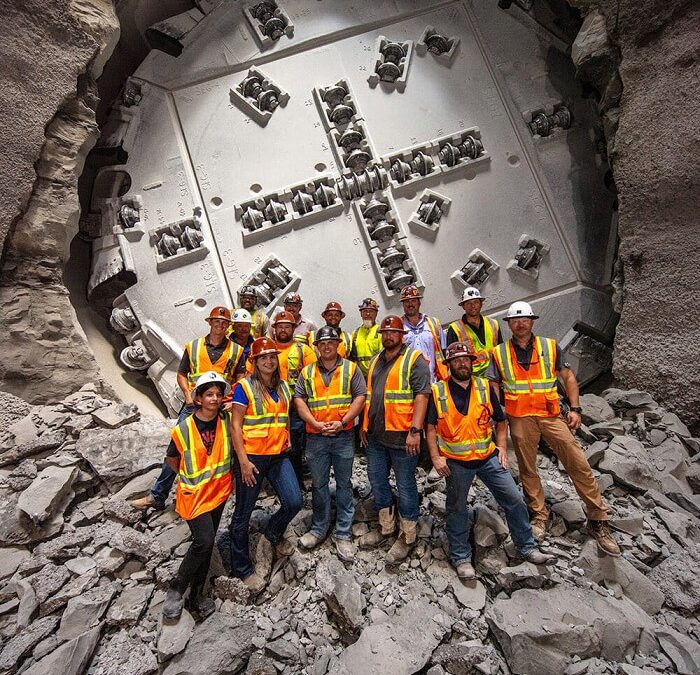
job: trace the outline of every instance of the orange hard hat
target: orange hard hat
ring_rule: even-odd
[[[249,358],[252,362],[257,358],[265,354],[271,354],[269,353],[280,354],[275,341],[267,337],[262,337],[254,340],[250,348]]]
[[[404,333],[406,332],[402,318],[398,316],[394,315],[390,315],[383,319],[377,332],[382,332],[395,331]]]
[[[473,361],[477,359],[477,357],[472,348],[469,344],[460,342],[453,342],[446,348],[445,360],[449,362],[450,360],[462,357],[469,357]]]
[[[400,298],[402,302],[406,300],[413,299],[419,299],[423,297],[423,296],[419,288],[415,284],[411,284],[404,287],[401,291]]]
[[[209,316],[204,320],[209,321],[213,319],[222,319],[231,322],[231,313],[229,309],[223,306],[217,306],[211,309]]]
[[[295,326],[295,320],[293,315],[289,312],[283,310],[278,313],[273,321],[273,325],[277,325],[281,323],[289,323]]]
[[[338,302],[333,301],[328,303],[324,311],[321,316],[325,318],[326,313],[332,311],[337,311],[341,313],[341,318],[344,318],[346,315],[341,306]]]

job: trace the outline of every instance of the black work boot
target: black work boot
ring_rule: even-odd
[[[197,588],[191,588],[187,603],[187,607],[190,612],[197,615],[200,620],[205,619],[215,611],[216,607],[213,599],[202,594],[203,589],[199,587]]]
[[[187,587],[187,582],[177,575],[170,583],[162,609],[163,619],[174,622],[178,621],[181,615],[184,605],[183,595]]]

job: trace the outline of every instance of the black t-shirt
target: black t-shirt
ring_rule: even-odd
[[[469,326],[476,334],[482,345],[485,341],[485,321],[483,316],[480,316],[480,322],[478,327],[475,327],[469,324]],[[448,327],[446,335],[446,345],[449,345],[462,339],[457,333],[451,323]],[[495,344],[499,344],[503,342],[500,327],[499,325]],[[466,314],[462,314],[461,321],[467,326],[467,318]]]
[[[461,414],[465,415],[468,410],[471,392],[471,387],[465,388],[462,387],[451,379],[448,379],[448,385],[449,393],[457,409]],[[506,420],[506,416],[494,387],[490,384],[490,390],[491,404],[493,408],[493,414],[491,419],[496,422],[501,422]],[[437,425],[437,408],[435,404],[433,396],[431,394],[426,417],[426,424]],[[477,469],[490,460],[497,451],[482,460],[454,460],[450,457],[450,461],[459,461],[460,464],[471,469]]]
[[[195,414],[193,414],[195,425],[201,435],[204,446],[210,454],[216,437],[216,433],[218,417],[208,421],[202,420]],[[171,440],[166,452],[166,456],[173,457],[180,457],[180,453],[177,448],[174,442]]]
[[[211,345],[208,340],[208,338],[205,338],[205,343],[209,359],[212,364],[216,363],[222,355],[229,343],[229,338],[225,338],[219,345]],[[191,372],[191,362],[187,350],[185,349],[178,368],[178,372],[186,375]]]

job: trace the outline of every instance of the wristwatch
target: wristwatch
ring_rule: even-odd
[[[409,434],[413,435],[416,434],[420,434],[421,431],[422,430],[414,426],[411,426],[409,430]]]
[[[582,412],[582,407],[570,407],[570,411],[576,413],[580,415]]]

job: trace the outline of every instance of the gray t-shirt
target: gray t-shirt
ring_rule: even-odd
[[[368,418],[368,434],[381,444],[394,448],[405,449],[407,432],[387,431],[385,427],[384,393],[387,377],[396,360],[406,351],[407,347],[404,345],[397,355],[388,362],[384,359],[385,351],[380,352],[372,373],[372,395],[370,403]],[[431,390],[431,376],[429,366],[424,357],[417,359],[411,371],[409,383],[414,397],[419,394],[429,395]]]

